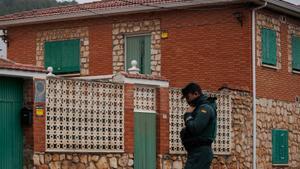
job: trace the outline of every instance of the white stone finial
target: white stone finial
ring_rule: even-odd
[[[140,69],[137,67],[137,61],[136,60],[132,60],[131,63],[132,67],[128,69],[128,72],[131,74],[139,74]]]
[[[52,73],[53,71],[53,67],[48,67],[47,70],[48,72],[47,76],[49,77],[53,77],[56,76]]]

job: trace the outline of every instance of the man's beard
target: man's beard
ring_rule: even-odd
[[[190,101],[187,101],[188,105],[194,107],[197,105],[197,102],[200,97],[200,96]]]

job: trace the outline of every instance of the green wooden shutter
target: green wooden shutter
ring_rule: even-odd
[[[264,64],[273,65],[271,66],[276,66],[277,62],[277,49],[276,36],[276,32],[273,30],[268,29],[264,28],[261,30],[262,40],[262,63]]]
[[[62,45],[64,50],[63,51],[62,64],[62,68],[63,72],[79,72],[80,70],[80,40],[69,40],[67,41],[63,41]]]
[[[143,62],[144,68],[144,74],[151,74],[151,36],[145,36],[144,39],[144,64]]]
[[[287,130],[283,130],[276,129],[272,130],[272,164],[279,164],[277,165],[284,164],[288,164],[289,157],[288,152],[288,132]]]
[[[62,50],[61,46],[54,42],[46,42],[45,45],[45,68],[48,68],[49,66],[53,67],[53,72],[55,73],[59,72],[61,63],[60,57],[61,59]]]
[[[52,66],[54,70],[54,73],[60,74],[61,73],[69,73],[80,72],[80,40],[77,39],[75,40],[58,41],[52,42],[46,42],[45,45],[45,66],[46,68],[50,66]]]
[[[135,112],[135,116],[134,123],[135,124],[134,131],[134,168],[141,169],[155,169],[156,167],[156,114],[154,113],[145,113]]]
[[[292,63],[293,70],[295,70],[300,71],[300,37],[293,36],[292,39],[292,59],[293,65]]]
[[[132,60],[136,60],[138,63],[138,68],[140,68],[140,73],[143,74],[151,74],[151,37],[149,36],[134,36],[132,37],[127,37],[126,40],[126,69],[130,68],[131,66],[131,62]]]

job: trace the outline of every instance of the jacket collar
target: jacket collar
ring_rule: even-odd
[[[208,102],[207,99],[209,98],[205,95],[203,94],[197,98],[196,99],[195,104],[196,102],[196,106],[199,106]]]

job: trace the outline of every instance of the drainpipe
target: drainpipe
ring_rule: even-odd
[[[256,169],[256,137],[257,133],[256,132],[256,94],[256,11],[260,9],[264,8],[267,6],[267,2],[265,2],[265,4],[256,8],[255,7],[252,11],[252,82],[253,104],[253,169]]]

